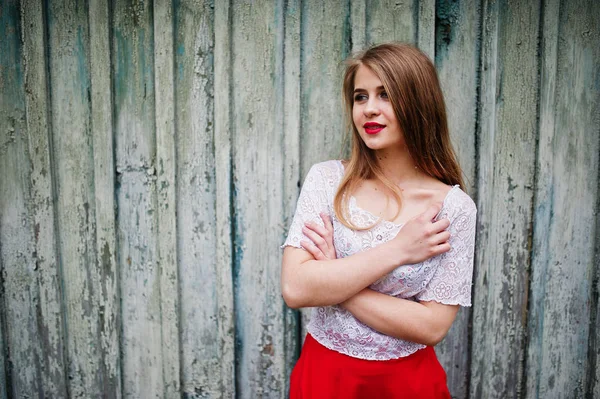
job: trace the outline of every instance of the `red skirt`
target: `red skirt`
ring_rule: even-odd
[[[446,383],[446,374],[440,364],[432,347],[426,347],[406,357],[384,361],[365,360],[349,356],[324,347],[308,334],[304,343],[300,357],[292,372],[290,382],[290,399],[366,398],[370,399],[383,398],[451,398]]]

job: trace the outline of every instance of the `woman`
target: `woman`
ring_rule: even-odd
[[[291,308],[314,307],[300,358],[292,373],[289,398],[449,398],[445,374],[432,349],[448,332],[460,306],[470,306],[476,211],[474,203],[462,190],[461,172],[450,143],[443,98],[435,70],[430,60],[419,50],[409,45],[392,43],[373,47],[348,61],[343,83],[343,91],[353,137],[351,158],[346,162],[334,160],[316,164],[309,170],[299,198],[296,211],[284,248],[282,267],[282,295]]]

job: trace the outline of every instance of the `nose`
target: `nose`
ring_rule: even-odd
[[[377,102],[377,99],[372,96],[371,96],[365,105],[363,112],[366,117],[370,117],[378,115],[380,111],[379,106]]]

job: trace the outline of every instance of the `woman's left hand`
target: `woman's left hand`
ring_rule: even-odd
[[[311,240],[309,241],[303,239],[300,243],[304,249],[311,253],[316,260],[329,260],[336,259],[336,253],[333,241],[333,227],[330,216],[322,212],[320,216],[324,224],[324,228],[315,222],[307,222],[301,231]]]

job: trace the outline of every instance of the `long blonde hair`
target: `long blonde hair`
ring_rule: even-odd
[[[463,185],[460,167],[450,141],[444,100],[435,68],[429,58],[417,48],[404,43],[384,43],[370,48],[348,59],[343,80],[343,94],[346,111],[346,117],[352,132],[352,148],[350,158],[345,168],[345,173],[334,199],[334,211],[339,221],[347,227],[357,230],[363,230],[371,227],[357,227],[350,222],[347,211],[350,194],[354,192],[361,181],[374,178],[380,181],[389,189],[398,205],[397,217],[401,208],[401,195],[398,187],[386,177],[378,162],[374,151],[367,147],[361,138],[352,118],[352,112],[354,101],[354,79],[359,66],[364,65],[376,74],[382,83],[393,109],[410,155],[418,169],[448,185]]]

